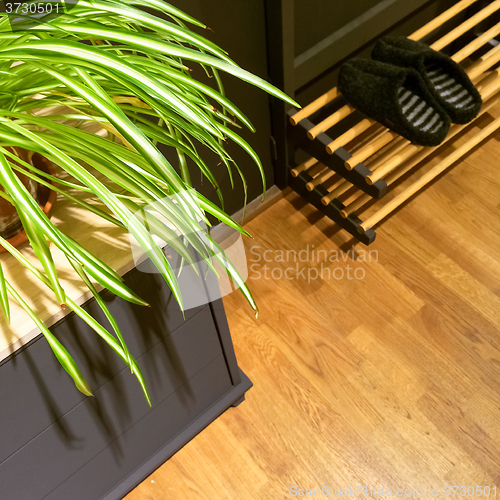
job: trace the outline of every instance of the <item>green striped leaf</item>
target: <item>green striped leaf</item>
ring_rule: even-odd
[[[12,296],[26,312],[40,330],[44,336],[60,364],[73,380],[77,389],[87,396],[93,396],[90,387],[70,354],[54,335],[50,331],[23,299],[7,280],[6,282],[7,290]]]
[[[10,324],[10,308],[7,290],[6,285],[6,281],[4,276],[3,267],[0,261],[0,303],[3,312],[8,324]]]

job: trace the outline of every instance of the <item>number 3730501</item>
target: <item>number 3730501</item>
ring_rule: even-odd
[[[53,12],[58,13],[59,11],[59,3],[57,2],[5,2],[5,9],[6,13],[11,14],[22,14],[26,15],[33,14],[49,14]]]
[[[488,486],[469,486],[444,486],[444,496],[484,496],[488,497],[490,496],[497,497],[497,487],[495,486],[492,487]]]

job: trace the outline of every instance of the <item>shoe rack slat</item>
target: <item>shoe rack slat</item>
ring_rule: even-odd
[[[351,154],[343,148],[339,148],[334,155],[327,154],[326,146],[331,142],[331,138],[325,133],[321,133],[315,137],[315,140],[310,140],[306,133],[315,126],[312,122],[306,118],[301,120],[296,127],[289,127],[288,132],[289,138],[296,147],[301,149],[333,171],[341,176],[371,196],[379,198],[385,194],[386,186],[384,181],[376,183],[370,187],[367,183],[365,179],[371,172],[364,164],[360,163],[352,169],[346,168],[346,161],[351,158]]]
[[[474,124],[477,119],[493,107],[500,99],[500,71],[490,69],[500,61],[500,44],[487,51],[480,59],[464,68],[482,96],[483,106],[477,118],[469,124],[452,126],[446,139],[441,145],[431,148],[417,146],[361,114],[347,103],[336,87],[332,89],[298,112],[292,110],[288,113],[290,124],[288,128],[289,138],[295,147],[306,152],[312,158],[291,170],[291,187],[351,234],[365,244],[370,244],[375,238],[374,226],[402,205],[406,201],[483,140],[500,128],[500,119],[496,120],[429,170],[422,167],[424,160],[441,147],[445,147],[459,132]],[[430,46],[435,50],[441,50],[496,12],[500,10],[500,0],[495,0],[437,40]],[[408,37],[414,40],[419,40],[479,0],[462,0]],[[500,33],[500,23],[497,23],[451,56],[455,62],[462,63],[472,54]],[[382,199],[403,176],[411,175],[412,183],[386,201]],[[363,221],[359,217],[367,207],[375,204],[376,210]],[[334,131],[337,137],[330,137],[328,131]]]
[[[340,212],[344,208],[343,204],[336,200],[330,203],[326,206],[322,204],[321,200],[328,192],[327,188],[323,185],[316,186],[310,191],[306,188],[306,184],[312,181],[313,178],[306,169],[297,175],[296,177],[292,176],[289,182],[289,186],[295,191],[307,199],[315,207],[360,241],[366,245],[371,244],[375,239],[375,233],[373,229],[367,228],[365,230],[359,229],[362,222],[354,213],[345,218],[341,216]]]

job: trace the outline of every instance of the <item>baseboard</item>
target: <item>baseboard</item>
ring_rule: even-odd
[[[289,189],[281,190],[275,185],[274,185],[266,191],[264,199],[260,196],[248,203],[246,207],[241,209],[230,217],[241,225],[246,224],[263,212],[286,195],[290,191]],[[210,234],[218,243],[220,243],[229,238],[234,232],[234,230],[225,224],[221,223],[211,229]]]

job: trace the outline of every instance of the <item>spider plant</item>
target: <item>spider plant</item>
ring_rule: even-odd
[[[189,249],[193,247],[209,266],[216,261],[226,270],[256,311],[257,307],[245,283],[209,233],[200,232],[199,220],[209,226],[208,214],[243,234],[248,234],[220,208],[192,188],[187,158],[191,160],[223,198],[214,175],[199,153],[199,148],[207,148],[217,154],[227,169],[241,173],[224,148],[228,140],[234,141],[248,153],[260,170],[265,191],[265,178],[260,160],[250,145],[234,131],[235,118],[252,131],[252,125],[242,112],[225,97],[219,71],[225,72],[292,104],[297,105],[282,92],[265,81],[240,68],[223,50],[188,26],[206,28],[202,23],[162,0],[73,0],[70,8],[53,15],[26,16],[1,14],[0,23],[0,184],[4,189],[0,195],[15,205],[40,266],[36,266],[2,237],[0,243],[66,307],[88,324],[122,359],[136,376],[149,403],[147,388],[139,367],[127,348],[117,323],[96,290],[96,283],[133,304],[148,305],[130,289],[116,272],[53,224],[31,196],[15,173],[20,172],[130,233],[154,264],[170,287],[181,308],[183,303],[177,279],[168,259],[152,238],[153,233],[169,244],[187,262],[194,262]],[[0,305],[9,320],[9,299],[21,305],[44,335],[58,360],[84,394],[91,395],[89,385],[70,354],[43,323],[6,278],[0,264]],[[101,325],[64,292],[52,253],[54,247],[60,250],[93,295],[109,321],[111,329]],[[41,154],[64,171],[64,177],[44,173],[13,155],[12,148],[21,148]],[[216,84],[212,87],[192,78],[190,67],[200,64]],[[157,142],[176,148],[178,165],[173,165],[158,151]],[[169,225],[158,219],[150,228],[146,223],[152,219],[145,213],[152,202]],[[104,136],[91,134],[80,124],[97,123],[108,133]],[[73,194],[76,189],[89,194],[101,201],[101,206],[83,201]],[[61,107],[67,111],[61,114],[43,114],[39,110]],[[38,0],[23,2],[37,5]]]

